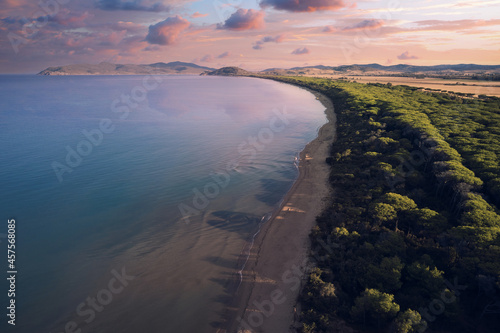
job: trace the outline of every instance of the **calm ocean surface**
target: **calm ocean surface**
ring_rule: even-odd
[[[271,81],[248,78],[177,76],[144,77],[140,76],[0,76],[0,174],[2,223],[0,227],[0,266],[3,276],[7,270],[7,218],[16,218],[17,307],[16,328],[7,327],[2,319],[1,332],[106,332],[134,333],[145,332],[212,332],[220,325],[224,308],[231,296],[238,270],[244,261],[244,251],[262,222],[275,209],[298,175],[294,159],[308,142],[315,138],[319,127],[325,123],[324,107],[308,92],[295,87]],[[7,284],[3,278],[0,294],[1,317],[5,318]]]

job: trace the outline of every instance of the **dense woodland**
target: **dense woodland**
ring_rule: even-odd
[[[341,322],[361,332],[499,332],[500,321],[500,99],[492,97],[466,98],[442,93],[417,91],[416,87],[368,84],[303,77],[274,77],[274,79],[317,90],[333,100],[337,117],[337,141],[333,144],[327,161],[331,166],[330,181],[335,192],[326,210],[317,219],[317,225],[311,234],[313,259],[315,266],[301,295],[303,332],[337,332]]]

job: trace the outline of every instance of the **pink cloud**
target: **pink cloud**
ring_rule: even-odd
[[[253,47],[253,49],[259,50],[264,48],[261,46],[265,43],[273,42],[278,43],[284,42],[285,36],[284,34],[280,34],[282,35],[272,36],[266,36],[261,39],[262,40],[257,41]]]
[[[230,52],[226,51],[216,57],[220,59],[229,57],[231,55]]]
[[[180,34],[190,26],[190,22],[178,15],[176,16],[170,17],[154,25],[149,26],[149,32],[145,40],[151,44],[165,45],[169,45],[176,42]]]
[[[292,51],[291,54],[295,55],[299,55],[308,54],[310,53],[310,50],[306,47],[302,47],[304,48],[298,48]]]
[[[214,60],[212,59],[214,59],[212,55],[206,54],[208,55],[203,56],[200,60],[202,62],[210,62]]]
[[[8,15],[13,15],[20,14],[20,11],[26,10],[28,8],[32,10],[33,11],[37,10],[37,4],[32,1],[33,2],[31,2],[27,0],[1,0],[0,3],[0,13]]]
[[[232,54],[228,51],[226,51],[222,53],[215,57],[210,54],[207,54],[200,59],[199,61],[204,62],[211,62],[216,59],[214,58],[221,59],[226,58],[230,56]],[[198,62],[198,59],[196,59],[192,61],[194,62]]]
[[[64,9],[60,10],[56,15],[51,17],[50,20],[64,26],[76,28],[77,27],[84,27],[85,25],[84,21],[91,16],[88,12],[85,12],[80,14],[72,13],[68,9],[64,8]]]
[[[307,12],[324,11],[328,10],[330,11],[339,10],[347,6],[342,0],[264,0],[260,2],[260,6],[264,8],[271,7],[275,9],[288,11],[293,12]]]
[[[147,46],[147,47],[143,49],[143,51],[150,52],[155,52],[160,50],[161,48],[156,45],[151,45]]]
[[[398,56],[396,57],[400,60],[407,60],[418,59],[418,57],[416,56],[410,55],[408,51],[405,51],[405,52]]]
[[[359,31],[367,29],[376,29],[381,27],[385,24],[383,20],[373,19],[367,19],[369,20],[364,20],[352,26],[349,26],[342,29],[342,31],[352,32],[355,31]]]
[[[326,33],[333,33],[337,31],[338,30],[334,27],[330,25],[329,26],[325,26],[322,31]]]
[[[2,6],[3,7],[7,8],[11,8],[20,6],[20,2],[22,2],[23,1],[11,0],[1,0],[0,2]]]
[[[284,41],[285,37],[283,34],[282,34],[274,37],[270,36],[263,37],[262,40],[264,42],[271,42],[280,43]]]
[[[132,36],[128,37],[125,37],[119,44],[116,48],[119,53],[119,55],[126,56],[137,57],[137,53],[141,50],[142,50],[148,46],[147,42],[140,36]],[[151,46],[155,47],[156,45]]]
[[[208,13],[204,14],[198,13],[200,12],[197,12],[193,13],[190,17],[192,18],[196,18],[205,17],[209,15]]]
[[[145,29],[145,27],[139,24],[131,22],[130,22],[119,21],[109,26],[109,28],[113,30],[117,30],[122,31],[120,30],[125,30],[132,33],[136,33],[141,31]]]
[[[242,9],[240,8],[227,19],[224,23],[217,25],[218,29],[225,29],[230,30],[241,31],[255,29],[260,29],[264,27],[264,12],[252,9]]]
[[[119,32],[114,31],[107,35],[102,38],[101,46],[102,45],[116,45],[120,42],[122,41],[125,36],[126,32],[126,30],[123,30]]]
[[[416,26],[410,28],[396,27],[394,26],[390,27],[384,26],[381,32],[386,35],[402,33],[409,33],[423,31],[451,31],[463,34],[488,33],[486,30],[480,30],[477,28],[500,25],[500,19],[492,19],[490,20],[456,20],[452,21],[436,20],[430,20],[418,21],[411,23]]]
[[[452,21],[436,20],[427,20],[414,22],[420,27],[416,28],[419,30],[451,30],[456,31],[468,29],[478,27],[490,26],[495,25],[500,25],[500,19],[493,19],[489,20],[456,20]]]

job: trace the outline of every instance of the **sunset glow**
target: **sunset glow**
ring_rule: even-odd
[[[1,0],[0,15],[1,44],[0,69],[1,73],[35,73],[49,66],[102,62],[142,64],[175,61],[193,62],[207,67],[238,66],[250,70],[260,70],[273,67],[283,68],[308,65],[339,65],[361,63],[430,65],[466,63],[497,64],[500,59],[499,25],[500,1],[427,1],[389,0],[385,1],[317,0],[203,0],[199,1],[179,0],[43,0],[39,2],[24,0]]]

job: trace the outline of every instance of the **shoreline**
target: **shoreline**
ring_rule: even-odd
[[[306,145],[300,153],[298,177],[283,199],[282,204],[264,224],[255,238],[244,268],[240,271],[242,279],[231,303],[228,307],[226,317],[226,330],[220,329],[216,332],[289,332],[296,316],[294,311],[307,269],[310,245],[309,235],[316,222],[316,216],[322,212],[325,200],[331,191],[328,181],[330,169],[325,160],[329,155],[330,145],[334,142],[336,133],[336,118],[332,101],[324,95],[310,89],[299,87],[312,93],[324,105],[327,122],[318,131],[317,137]]]

